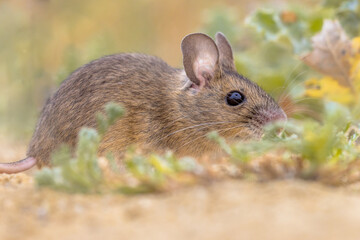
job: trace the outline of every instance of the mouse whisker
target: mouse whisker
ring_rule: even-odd
[[[223,129],[220,129],[219,132],[223,132],[230,131],[230,130],[242,127],[248,127],[251,125],[249,124],[238,124],[238,125],[231,127]]]
[[[301,76],[308,72],[308,70],[305,70],[299,73],[293,78],[289,84],[287,84],[286,89],[287,90],[289,90],[286,92],[290,92],[293,88],[293,86],[297,86],[300,83],[301,85],[302,81],[301,82],[294,84]],[[290,89],[288,88],[291,87]]]
[[[169,134],[165,136],[160,139],[161,140],[170,136],[179,132],[181,132],[189,129],[198,128],[200,129],[203,128],[214,125],[221,124],[232,123],[229,121],[224,121],[222,122],[211,122],[199,124],[186,127],[175,131],[170,133]]]
[[[308,100],[313,100],[318,98],[310,97],[306,96],[308,97],[298,98],[300,99],[296,99],[292,100],[295,102],[293,103],[297,103]]]
[[[293,68],[290,73],[289,73],[285,79],[285,83],[286,83],[290,80],[291,81],[290,79],[293,79],[292,76],[295,71],[302,63],[303,62],[298,62]]]
[[[290,97],[290,92],[298,86],[304,82],[302,81],[296,83],[296,80],[303,75],[308,72],[308,70],[304,70],[295,76],[290,82],[291,83],[286,84],[287,85],[283,87],[283,91],[276,100],[276,101],[280,103],[283,99],[286,99]]]
[[[209,133],[210,132],[206,132],[206,133],[194,138],[182,145],[176,147],[175,150],[181,149],[181,148],[185,147],[185,146],[190,144],[202,138],[207,138],[207,136]],[[227,129],[220,129],[216,131],[219,133],[222,132]],[[241,127],[241,125],[237,125],[236,127]],[[245,126],[244,124],[243,126]]]

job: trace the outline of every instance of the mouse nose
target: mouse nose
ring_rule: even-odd
[[[280,108],[280,109],[264,111],[261,115],[262,115],[261,117],[263,121],[262,121],[264,125],[277,121],[286,122],[287,120],[287,116],[284,111]]]
[[[269,122],[280,121],[286,122],[287,120],[287,116],[285,112],[281,109],[279,109],[279,111],[274,115],[272,120]]]

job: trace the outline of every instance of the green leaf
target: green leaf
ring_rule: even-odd
[[[122,108],[119,104],[112,102],[110,102],[105,105],[105,109],[108,119],[108,125],[113,125],[115,122],[117,120],[123,116],[125,112],[123,106]]]
[[[278,25],[278,19],[277,21],[278,16],[276,12],[274,10],[266,9],[261,9],[256,11],[253,15],[251,15],[246,19],[246,23],[254,27],[258,32],[263,34],[264,35],[266,39],[272,39],[272,40],[277,38],[280,31],[280,29]]]
[[[237,14],[231,7],[221,6],[204,12],[204,24],[203,28],[200,32],[204,32],[210,36],[215,36],[216,33],[220,31],[226,35],[230,42],[233,42],[239,34],[239,30],[237,26]]]
[[[96,116],[97,124],[97,128],[99,132],[100,135],[102,136],[106,133],[109,126],[108,121],[104,114],[100,113],[97,113]]]

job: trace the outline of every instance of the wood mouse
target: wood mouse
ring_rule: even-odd
[[[35,165],[39,167],[50,165],[51,153],[64,142],[74,149],[79,131],[83,126],[96,128],[96,113],[102,111],[105,104],[111,101],[122,105],[125,109],[125,116],[117,121],[106,133],[99,147],[99,154],[110,151],[119,157],[126,147],[132,144],[136,144],[159,150],[171,149],[175,154],[196,156],[219,149],[218,145],[207,138],[207,132],[217,131],[219,135],[230,141],[237,140],[246,140],[261,137],[264,125],[274,120],[286,120],[286,114],[270,96],[255,83],[237,73],[234,62],[232,48],[223,33],[216,33],[215,41],[203,33],[192,33],[183,38],[181,45],[184,69],[173,68],[157,57],[134,53],[125,53],[106,56],[91,62],[74,71],[67,79],[62,82],[59,88],[47,101],[42,111],[28,149],[26,158],[17,162],[0,164],[0,173],[17,173],[28,169]]]

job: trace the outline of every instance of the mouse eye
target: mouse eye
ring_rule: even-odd
[[[244,102],[245,100],[245,96],[241,93],[238,91],[232,91],[228,93],[225,100],[226,100],[226,103],[230,106],[236,106]]]

